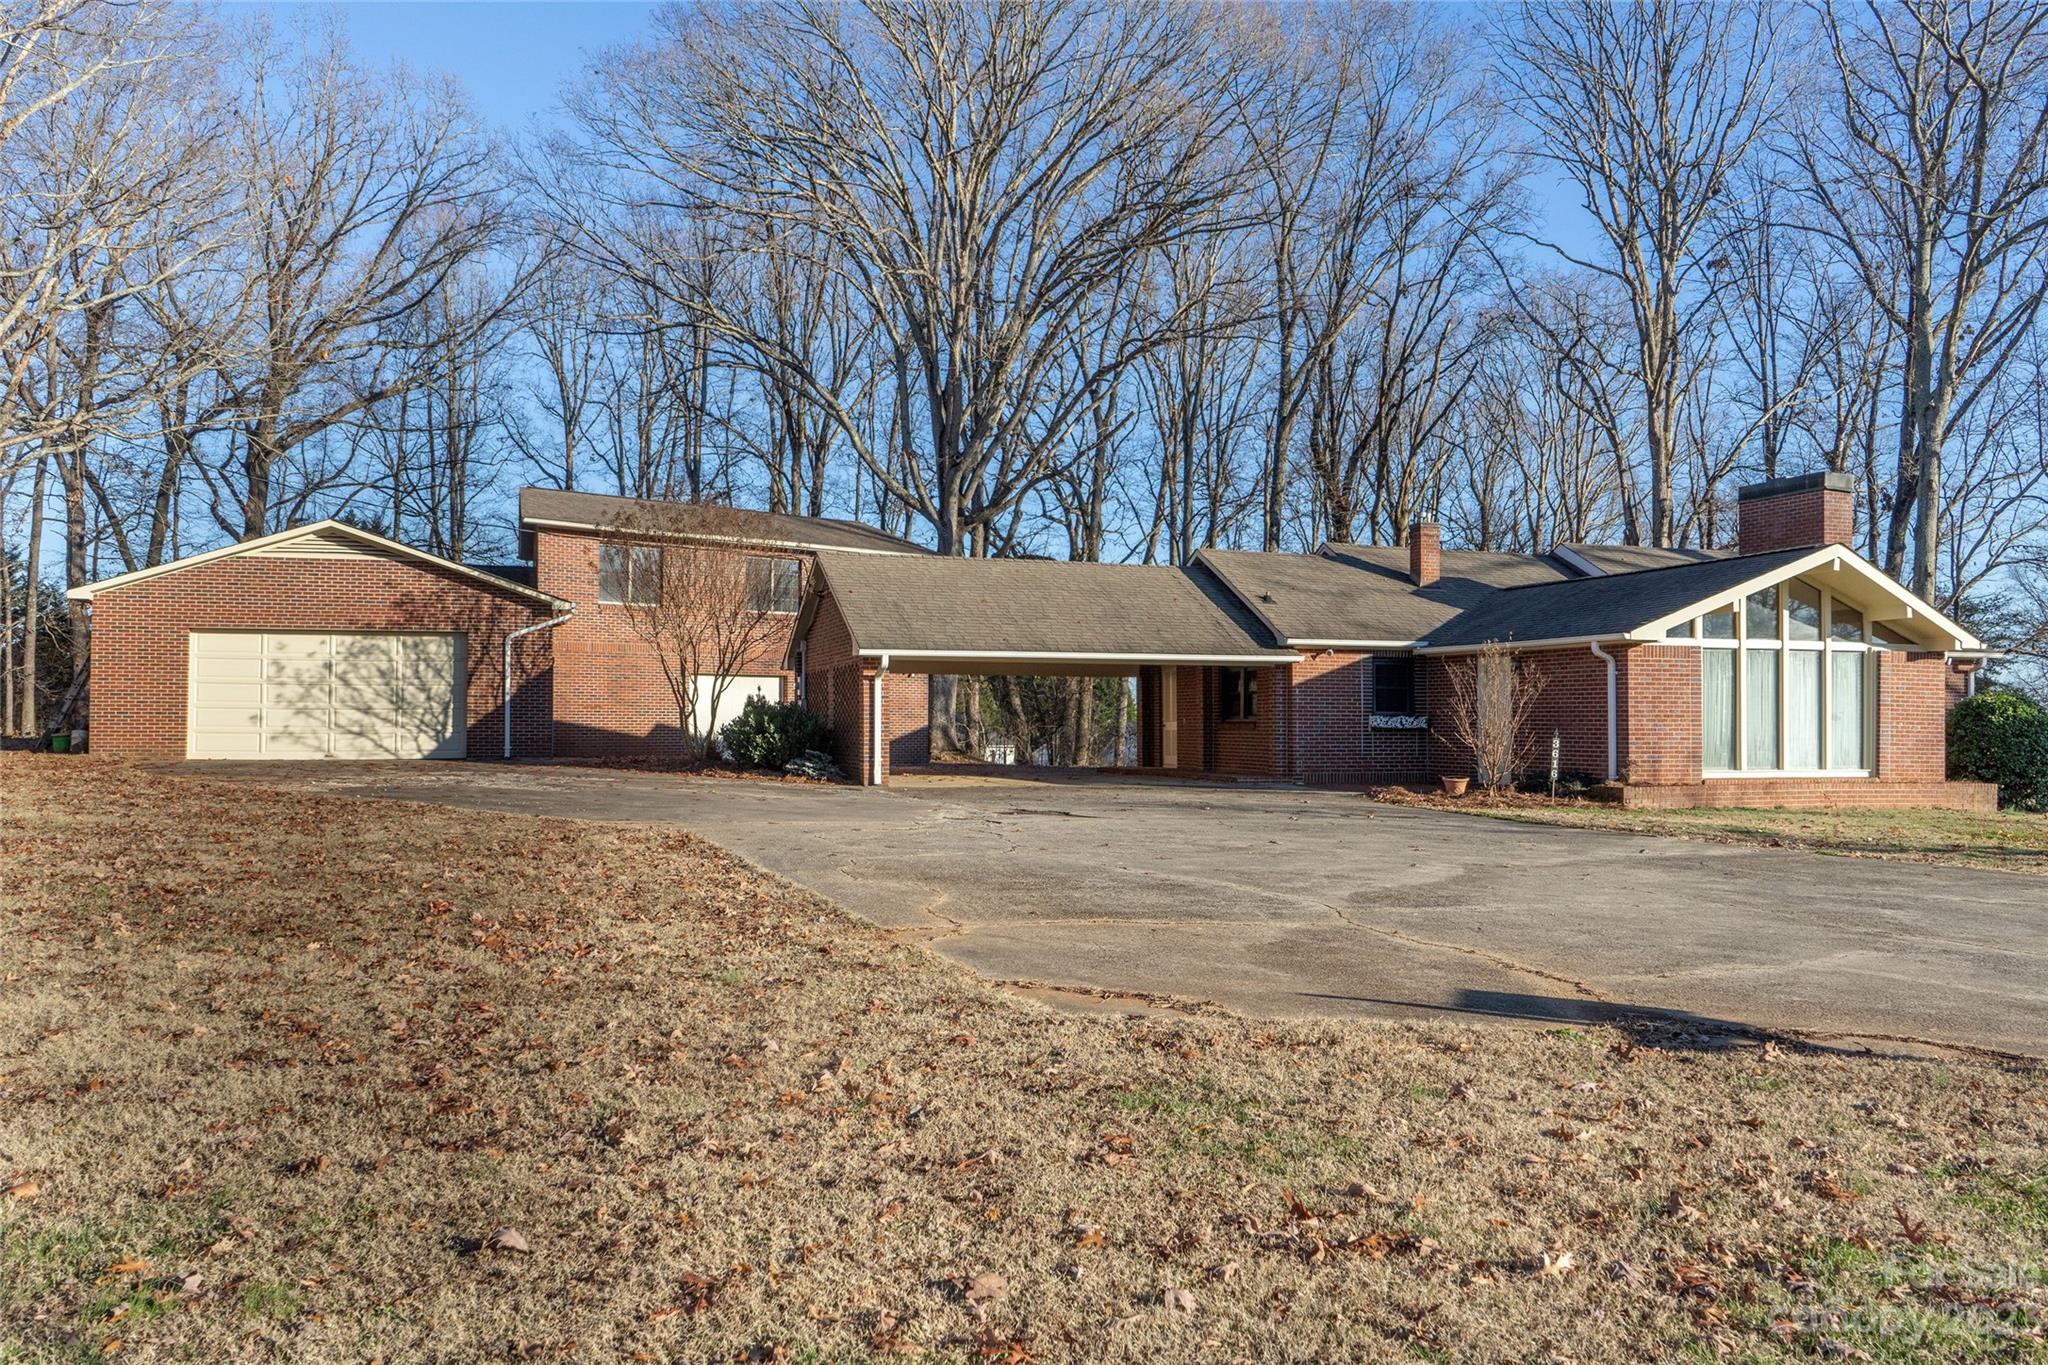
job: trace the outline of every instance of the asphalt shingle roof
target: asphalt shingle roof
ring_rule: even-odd
[[[824,551],[817,556],[821,576],[860,649],[905,653],[956,651],[1026,654],[1110,654],[1191,658],[1296,657],[1275,644],[1221,583],[1201,567],[1106,564],[1045,560],[857,555]]]
[[[1564,580],[1566,571],[1546,558],[1484,551],[1442,551],[1440,579],[1427,587],[1417,587],[1409,578],[1408,548],[1331,544],[1311,555],[1223,550],[1203,550],[1199,561],[1210,566],[1288,640],[1409,641],[1436,629],[1505,588]]]
[[[1474,646],[1486,643],[1621,635],[1811,554],[1811,547],[1747,556],[1729,556],[1604,577],[1579,578],[1508,589],[1495,593],[1439,628],[1430,631],[1419,643],[1428,646]]]
[[[596,529],[633,525],[636,521],[658,518],[661,525],[687,534],[691,518],[698,514],[718,522],[721,535],[738,525],[762,545],[809,549],[836,548],[927,555],[923,547],[858,522],[715,506],[638,499],[527,486],[520,491],[520,522],[546,521]]]

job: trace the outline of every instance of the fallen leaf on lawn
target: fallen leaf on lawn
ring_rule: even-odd
[[[1541,1256],[1537,1273],[1538,1277],[1560,1277],[1568,1275],[1575,1269],[1575,1260],[1571,1251],[1562,1250],[1554,1252],[1545,1252]]]
[[[129,1274],[145,1272],[149,1269],[147,1261],[136,1258],[124,1258],[109,1265],[106,1269],[106,1274]]]
[[[1344,1194],[1349,1198],[1366,1200],[1374,1202],[1386,1202],[1386,1196],[1374,1184],[1361,1180],[1355,1180],[1345,1187]]]
[[[978,1305],[1000,1301],[1007,1293],[1007,1279],[997,1272],[984,1272],[974,1276],[968,1281],[963,1294],[968,1303]]]
[[[507,1227],[499,1227],[486,1238],[481,1246],[481,1250],[523,1253],[530,1253],[531,1249],[527,1240],[518,1230]]]
[[[1162,1303],[1168,1311],[1191,1315],[1195,1312],[1195,1298],[1189,1291],[1181,1288],[1167,1288],[1162,1293]]]
[[[10,1186],[8,1192],[10,1197],[18,1199],[28,1199],[34,1197],[40,1193],[39,1185],[33,1180],[23,1180]]]
[[[1102,1248],[1106,1243],[1106,1236],[1098,1226],[1090,1224],[1081,1224],[1068,1230],[1076,1248],[1087,1249]]]
[[[1209,1266],[1205,1271],[1205,1276],[1212,1281],[1228,1282],[1234,1278],[1239,1270],[1239,1263],[1235,1261],[1229,1261]]]

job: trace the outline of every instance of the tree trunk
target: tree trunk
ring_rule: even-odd
[[[47,478],[48,455],[37,456],[32,486],[30,519],[25,563],[26,597],[24,609],[23,668],[21,719],[22,733],[33,735],[39,732],[37,687],[38,683],[38,638],[40,627],[40,605],[39,586]]]

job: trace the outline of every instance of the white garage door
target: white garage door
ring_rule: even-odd
[[[711,693],[716,680],[708,675],[699,675],[693,717],[696,735],[715,737],[722,726],[740,715],[749,697],[760,696],[771,702],[780,701],[781,679],[777,676],[734,675],[727,680],[723,693],[718,697],[715,716],[711,706]]]
[[[191,634],[187,753],[193,758],[456,758],[465,755],[465,636],[452,634],[196,632]]]

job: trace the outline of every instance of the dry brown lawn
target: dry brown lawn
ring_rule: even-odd
[[[2048,877],[2048,816],[2007,810],[1990,813],[1927,809],[1872,810],[1846,809],[1800,810],[1743,808],[1631,809],[1587,800],[1556,800],[1519,794],[1490,798],[1474,794],[1461,798],[1399,788],[1381,788],[1372,793],[1376,799],[1532,823],[1566,825],[1853,856],[1974,867]]]
[[[1082,1017],[1009,997],[676,829],[576,823],[277,793],[84,760],[10,755],[0,767],[0,1359],[235,1360],[1259,1360],[2040,1359],[2048,1311],[2048,1088],[2040,1071],[1980,1063],[1847,1057],[1624,1030],[1257,1022],[1205,1014]]]

